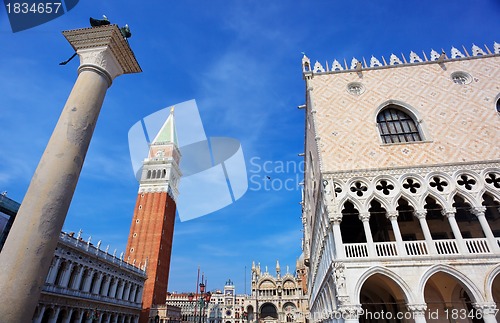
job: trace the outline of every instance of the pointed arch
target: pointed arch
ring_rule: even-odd
[[[380,198],[376,196],[372,196],[367,200],[367,204],[366,204],[368,211],[369,211],[372,206],[372,203],[375,202],[379,203],[383,209],[387,212],[395,210],[395,208],[392,208],[387,199],[380,199]]]
[[[417,200],[413,197],[403,193],[403,194],[394,199],[396,204],[395,208],[397,209],[399,206],[399,202],[401,199],[407,202],[407,204],[413,208],[413,210],[415,210],[419,209],[419,204]]]
[[[376,274],[379,274],[388,278],[392,280],[399,287],[400,287],[405,297],[405,301],[410,304],[415,303],[415,296],[407,282],[400,276],[386,267],[378,266],[371,267],[362,274],[358,280],[355,286],[354,294],[354,298],[356,303],[360,303],[361,290],[365,282],[372,276]]]
[[[468,276],[452,267],[448,265],[442,264],[437,264],[432,266],[426,271],[422,275],[418,284],[417,296],[420,302],[425,302],[424,292],[426,284],[431,276],[437,273],[442,272],[448,274],[456,279],[469,294],[473,297],[472,301],[477,302],[484,302],[484,299],[480,290],[468,277]]]
[[[342,220],[340,224],[340,229],[342,237],[343,243],[362,243],[367,242],[362,223],[359,217],[360,212],[352,201],[348,200],[343,203],[341,212],[342,216]]]
[[[357,199],[353,199],[347,198],[341,202],[342,207],[341,208],[340,210],[341,212],[345,210],[345,207],[346,203],[349,203],[353,205],[354,209],[355,209],[359,212],[361,212],[363,209],[362,205],[361,205]]]
[[[500,273],[500,263],[493,268],[489,271],[486,277],[484,285],[486,287],[485,292],[485,297],[487,302],[494,302],[493,293],[492,289],[493,287],[494,280],[497,278]]]
[[[446,209],[448,206],[448,204],[444,197],[438,194],[436,194],[432,192],[429,192],[423,196],[423,205],[424,207],[426,203],[427,205],[427,199],[430,198],[435,201],[437,205],[439,205],[442,209]]]

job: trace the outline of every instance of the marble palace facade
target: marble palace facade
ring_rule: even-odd
[[[311,322],[449,322],[450,318],[462,322],[497,322],[500,298],[500,58],[500,43],[492,46],[453,48],[448,52],[412,53],[405,55],[366,59],[339,62],[313,63],[305,54],[302,61],[306,103],[300,107],[305,113],[305,170],[303,206],[304,246],[305,262],[309,266],[308,285]]]

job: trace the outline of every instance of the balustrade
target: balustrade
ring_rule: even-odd
[[[393,241],[391,242],[376,242],[373,244],[375,248],[377,257],[391,257],[398,256],[402,257],[409,256],[426,256],[441,255],[454,255],[487,254],[491,254],[492,252],[487,238],[473,238],[469,239],[463,239],[466,248],[466,252],[461,252],[455,239],[451,239],[433,240],[432,243],[436,250],[431,253],[425,240],[409,241],[404,241],[404,246],[405,254],[402,255],[398,252],[397,243]],[[369,243],[347,243],[343,245],[345,254],[345,258],[367,258],[371,257],[368,252],[369,248]],[[496,240],[500,247],[500,239],[496,239]]]

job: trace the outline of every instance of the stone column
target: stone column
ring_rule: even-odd
[[[96,294],[99,295],[99,291],[101,286],[101,284],[103,277],[103,273],[101,272],[97,272],[98,278],[95,283],[92,289],[92,290],[88,291],[92,294]]]
[[[84,271],[85,273],[85,269],[84,267],[80,265],[79,272],[76,280],[72,287],[73,289],[78,290],[79,290],[80,285],[83,277]]]
[[[473,304],[473,305],[476,310],[476,316],[477,318],[481,318],[483,319],[485,323],[497,323],[497,320],[495,315],[497,314],[497,308],[496,304],[492,302],[493,303],[477,303]]]
[[[66,317],[65,318],[63,322],[64,323],[71,323],[70,320],[74,310],[73,308],[69,308],[67,311]]]
[[[131,286],[132,288],[130,281],[127,285],[127,287],[124,292],[122,298],[124,300],[128,300],[129,294],[131,290]]]
[[[91,287],[92,281],[94,277],[95,271],[93,268],[89,268],[89,269],[87,272],[85,283],[82,289],[83,292],[86,292],[91,293]]]
[[[61,284],[60,286],[64,288],[67,288],[69,283],[70,277],[72,273],[73,268],[75,264],[69,261],[67,261],[67,265],[65,271],[61,280]]]
[[[332,228],[335,245],[335,251],[336,255],[332,258],[337,259],[344,259],[345,257],[344,249],[340,227],[340,224],[342,220],[342,214],[340,213],[331,213],[333,214],[329,214],[329,220],[333,223]]]
[[[118,283],[118,278],[115,277],[113,280],[113,283],[112,283],[108,292],[108,296],[112,298],[114,298],[116,294],[116,291]]]
[[[466,246],[460,231],[460,229],[457,222],[455,218],[455,211],[454,209],[452,210],[442,210],[442,214],[447,217],[451,228],[460,253],[463,254],[467,254],[469,253]]]
[[[137,285],[135,284],[133,284],[131,290],[127,299],[127,300],[132,302],[135,296],[136,291],[137,289]]]
[[[4,322],[29,322],[40,295],[58,240],[80,173],[100,110],[107,90],[114,78],[122,74],[140,72],[141,70],[127,42],[116,25],[80,29],[62,32],[80,57],[79,75],[64,107],[57,124],[42,156],[0,256],[2,267],[0,274],[0,316]]]
[[[365,235],[367,241],[368,253],[369,257],[372,258],[376,257],[377,255],[370,226],[369,223],[370,217],[370,213],[368,212],[359,213],[359,219],[362,221]]]
[[[107,296],[110,286],[111,280],[110,282],[111,278],[109,275],[105,275],[104,278],[104,286],[101,295],[103,296]]]
[[[498,253],[500,252],[500,248],[498,246],[496,239],[493,234],[487,220],[485,216],[486,207],[482,206],[480,207],[474,207],[472,208],[472,212],[478,219],[480,223],[481,227],[490,246],[490,249],[492,253]]]
[[[398,212],[396,211],[390,211],[388,212],[387,213],[387,217],[390,221],[392,226],[394,235],[396,240],[396,244],[399,256],[406,256],[406,251],[404,245],[404,244],[400,230],[397,222]]]
[[[423,209],[424,210],[420,210],[414,211],[414,215],[418,218],[427,246],[430,254],[436,255],[437,251],[434,243],[432,237],[430,230],[426,221],[426,218],[427,210]]]
[[[133,300],[132,301],[136,303],[141,303],[142,299],[143,288],[139,287],[136,293],[135,299]]]
[[[46,282],[49,284],[54,284],[57,273],[59,269],[59,266],[61,258],[59,257],[55,257],[50,267],[49,268],[49,272],[47,275]]]
[[[59,314],[61,310],[62,309],[58,306],[56,306],[52,317],[49,321],[51,323],[57,323],[57,321]]]
[[[79,310],[78,314],[79,313],[76,321],[79,322],[81,322],[84,314],[84,310],[83,309],[79,309]]]
[[[45,305],[41,304],[40,305],[38,309],[38,315],[33,319],[32,323],[40,323],[42,319],[46,308]]]
[[[412,314],[411,318],[412,317],[415,321],[415,323],[426,323],[426,319],[425,314],[426,314],[427,306],[426,304],[407,304],[408,311],[409,310]]]
[[[118,284],[117,292],[115,296],[116,299],[121,299],[122,295],[123,295],[123,291],[125,282],[122,280],[120,280]]]

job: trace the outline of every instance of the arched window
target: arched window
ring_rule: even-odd
[[[381,137],[384,143],[399,143],[423,141],[418,127],[414,119],[395,105],[390,105],[381,110],[377,116],[377,122]]]
[[[499,98],[496,103],[496,109],[499,114],[500,112],[500,98]]]

